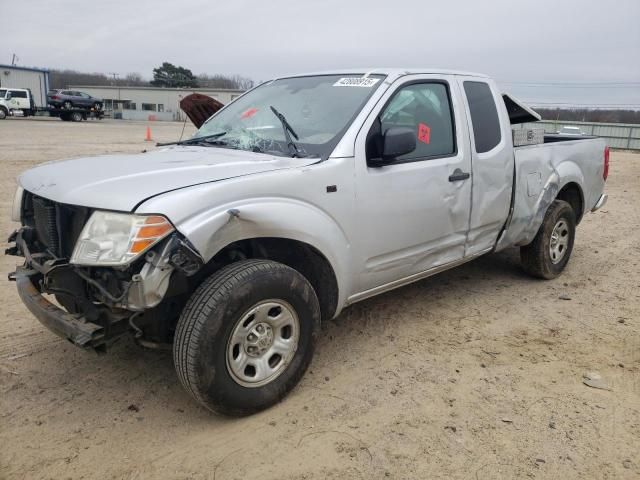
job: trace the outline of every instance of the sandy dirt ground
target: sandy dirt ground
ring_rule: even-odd
[[[0,478],[5,479],[380,479],[511,479],[515,478],[640,479],[640,154],[617,152],[612,154],[608,204],[600,212],[588,215],[579,227],[573,256],[564,275],[552,282],[530,279],[520,270],[517,250],[490,255],[456,269],[355,305],[324,325],[314,361],[302,382],[281,404],[249,418],[229,419],[213,416],[191,400],[178,383],[170,354],[142,350],[126,339],[104,356],[79,350],[45,330],[22,306],[13,283],[0,279]],[[105,121],[76,124],[52,120],[11,119],[0,122],[0,232],[6,234],[15,226],[9,220],[15,177],[22,171],[45,161],[110,152],[133,152],[156,147],[143,141],[146,123]],[[183,124],[154,122],[151,132],[158,141],[178,138]],[[610,389],[592,389],[582,383],[584,372],[599,371]],[[6,256],[0,258],[0,271],[10,272],[18,260]]]

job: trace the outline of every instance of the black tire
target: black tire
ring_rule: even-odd
[[[0,120],[4,120],[8,115],[8,111],[4,108],[0,108]]]
[[[70,115],[69,113],[61,113],[60,115],[60,119],[63,121],[69,121],[71,120]]]
[[[574,244],[576,228],[576,218],[574,210],[569,203],[561,200],[555,200],[549,207],[539,230],[533,241],[529,244],[520,248],[521,262],[524,270],[531,275],[543,279],[553,279],[560,275],[565,268],[570,258]],[[554,228],[558,225],[561,226],[561,236],[566,238],[566,245],[561,250],[561,255],[552,260],[551,239]],[[564,225],[559,222],[564,221]]]
[[[225,267],[212,275],[199,286],[187,303],[178,321],[174,338],[173,355],[178,376],[185,389],[201,404],[212,411],[231,416],[243,416],[262,410],[280,401],[300,380],[312,359],[315,343],[320,330],[320,308],[315,292],[305,277],[292,268],[276,262],[264,260],[244,260]],[[294,310],[298,320],[298,343],[289,363],[284,365],[279,375],[260,386],[245,386],[235,379],[228,365],[228,352],[233,352],[230,340],[234,331],[254,306],[266,300],[277,300],[286,302]]]
[[[95,111],[101,111],[102,109],[102,104],[98,102],[97,102],[93,104],[93,107]]]
[[[83,119],[83,114],[80,112],[72,112],[70,116],[70,120],[74,122],[81,122]]]
[[[73,108],[73,105],[71,101],[64,101],[62,106],[64,109],[69,110]]]

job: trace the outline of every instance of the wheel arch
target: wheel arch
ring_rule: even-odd
[[[210,259],[205,268],[210,272],[239,260],[258,259],[273,260],[293,268],[305,277],[313,287],[318,297],[323,321],[330,319],[337,313],[339,290],[337,276],[331,263],[323,253],[312,245],[295,239],[279,237],[253,237],[231,242],[223,247]]]
[[[579,224],[584,214],[584,195],[582,189],[578,183],[574,181],[571,181],[562,186],[556,197],[556,199],[565,201],[571,205],[576,215],[576,224]]]

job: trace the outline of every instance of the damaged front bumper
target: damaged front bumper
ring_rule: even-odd
[[[67,312],[48,301],[33,284],[29,275],[23,268],[18,268],[14,276],[17,286],[19,296],[27,308],[41,323],[58,336],[65,338],[81,348],[99,348],[105,345],[105,329],[100,325],[88,321],[80,315],[74,315]]]
[[[161,303],[167,291],[172,274],[177,271],[183,276],[190,276],[199,270],[203,263],[198,254],[191,249],[186,241],[176,236],[168,238],[154,250],[150,250],[139,263],[128,270],[117,271],[112,268],[90,269],[70,264],[66,258],[57,258],[47,252],[32,251],[33,231],[30,227],[23,227],[11,235],[9,242],[15,244],[6,250],[5,254],[24,257],[25,263],[9,275],[9,280],[16,281],[19,295],[24,304],[39,321],[54,333],[82,348],[92,348],[102,352],[111,343],[133,329],[142,337],[141,330],[132,324],[132,320],[152,310]],[[47,300],[46,294],[54,295],[63,308]]]

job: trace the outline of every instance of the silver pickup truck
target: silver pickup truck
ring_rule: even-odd
[[[177,375],[188,392],[208,409],[230,415],[248,414],[270,406],[286,395],[299,381],[310,362],[322,321],[337,316],[346,306],[508,247],[520,247],[523,268],[535,277],[551,279],[561,274],[571,256],[576,226],[586,213],[602,206],[607,198],[603,191],[608,172],[608,150],[598,138],[540,134],[517,124],[539,120],[538,114],[499,90],[487,76],[448,71],[382,69],[293,76],[266,82],[226,106],[205,122],[192,138],[136,155],[112,155],[47,163],[21,174],[12,215],[22,226],[11,235],[8,253],[25,259],[11,276],[25,305],[48,328],[81,347],[101,350],[128,333],[144,347],[172,346]]]

